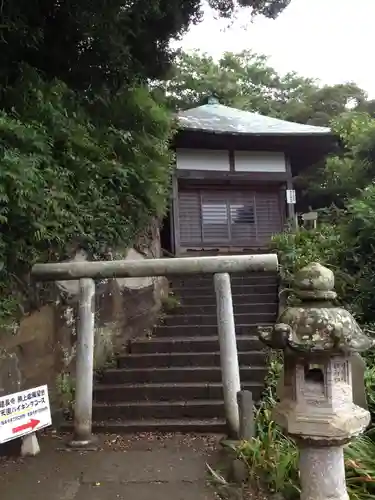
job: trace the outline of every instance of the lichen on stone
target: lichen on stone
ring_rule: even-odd
[[[296,293],[302,301],[301,305],[285,309],[280,316],[271,334],[266,338],[261,338],[267,345],[277,349],[284,349],[288,347],[294,350],[302,352],[361,352],[369,349],[374,345],[374,341],[365,335],[352,315],[346,310],[340,307],[333,307],[330,299],[335,298],[334,285],[334,273],[318,263],[312,263],[296,273],[294,284],[296,288]]]

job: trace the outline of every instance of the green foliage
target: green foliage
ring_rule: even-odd
[[[204,104],[209,95],[214,95],[225,105],[294,121],[319,125],[328,125],[331,120],[349,109],[366,108],[366,93],[356,85],[351,83],[320,87],[314,80],[302,77],[295,73],[291,73],[281,76],[269,65],[267,57],[247,50],[237,54],[227,52],[217,61],[211,57],[198,51],[180,54],[170,71],[169,78],[154,85],[156,92],[166,95],[169,105],[175,109],[183,109]]]
[[[61,372],[56,379],[56,390],[59,404],[60,408],[61,408],[71,414],[73,413],[74,406],[75,400],[75,381],[70,374],[65,372]]]
[[[375,285],[375,266],[373,259],[375,244],[375,190],[374,186],[375,174],[375,120],[369,114],[358,112],[344,114],[332,123],[333,130],[340,137],[343,147],[341,151],[330,156],[322,169],[309,178],[309,191],[314,194],[316,201],[334,202],[344,209],[334,212],[328,210],[326,214],[328,225],[319,225],[318,230],[310,234],[302,230],[303,237],[290,235],[276,237],[275,248],[280,246],[283,265],[292,272],[297,267],[306,264],[305,254],[310,260],[316,260],[332,267],[336,274],[340,297],[357,315],[362,323],[372,323],[375,311],[375,297],[373,292]],[[342,276],[350,278],[345,285],[345,290],[341,289]],[[297,256],[294,262],[291,261],[290,254]],[[306,234],[311,244],[304,240]],[[327,230],[330,235],[327,240]]]
[[[267,427],[265,426],[262,433],[251,441],[242,443],[238,451],[239,455],[249,465],[250,479],[252,482],[256,482],[259,487],[266,486],[270,493],[281,492],[287,500],[299,498],[300,490],[298,479],[298,451],[294,443],[289,438],[285,436],[277,425],[270,419]]]
[[[174,55],[169,46],[169,41],[186,32],[190,25],[202,19],[203,0],[139,0],[133,1],[113,0],[106,2],[91,0],[72,2],[65,0],[39,0],[37,6],[28,0],[2,0],[0,18],[2,63],[0,67],[2,82],[13,83],[13,78],[18,75],[19,65],[26,63],[38,70],[48,80],[58,78],[77,91],[101,92],[103,86],[115,91],[125,83],[132,84],[136,81],[161,76],[172,60]],[[288,5],[289,0],[209,0],[209,4],[222,16],[230,17],[242,7],[250,7],[253,14],[259,14],[273,18]]]
[[[283,105],[291,94],[297,96],[303,84],[309,82],[294,75],[287,75],[283,80],[279,77],[275,70],[267,65],[267,57],[249,51],[245,51],[239,54],[225,53],[218,62],[208,55],[196,51],[191,53],[182,53],[177,60],[171,72],[171,78],[159,84],[159,88],[168,94],[169,104],[176,109],[192,107],[204,104],[208,95],[216,95],[222,104],[243,109],[259,111],[267,115],[281,115]]]
[[[340,255],[342,250],[342,238],[338,228],[333,225],[325,224],[319,226],[319,230],[307,230],[302,228],[297,232],[291,229],[274,236],[271,245],[272,248],[278,251],[280,258],[282,276],[289,281],[293,276],[296,271],[308,264],[315,261],[327,266],[331,266],[339,262]]]
[[[222,16],[226,17],[230,16],[240,7],[251,7],[253,16],[259,14],[272,19],[277,17],[289,4],[291,0],[220,0],[208,0],[208,4],[214,9],[220,12]]]
[[[365,113],[353,112],[344,114],[332,123],[333,130],[340,137],[343,147],[341,151],[329,157],[324,167],[310,178],[309,189],[315,196],[316,201],[333,201],[343,209],[337,210],[326,210],[322,218],[323,224],[319,224],[316,231],[301,230],[296,234],[290,232],[274,237],[273,248],[279,252],[284,275],[287,277],[311,261],[317,261],[331,268],[335,272],[337,289],[340,301],[353,312],[363,324],[372,323],[375,312],[375,297],[373,291],[375,287],[375,264],[373,258],[375,243],[375,120]]]
[[[353,113],[352,115],[343,115],[334,125],[336,132],[340,134],[345,149],[341,153],[330,158],[320,176],[320,190],[328,191],[344,206],[344,210],[325,210],[322,214],[323,223],[315,230],[300,229],[297,233],[290,231],[274,237],[273,248],[279,255],[284,277],[289,284],[295,271],[310,262],[317,261],[329,267],[335,272],[336,286],[340,301],[355,314],[369,334],[374,334],[373,323],[375,308],[374,288],[375,284],[375,267],[373,263],[375,219],[375,191],[373,187],[373,147],[375,143],[374,127],[375,121],[367,115]],[[293,498],[298,489],[296,477],[295,445],[275,427],[270,415],[272,399],[268,397],[261,406],[266,405],[267,411],[263,410],[256,441],[246,444],[241,452],[253,471],[262,471],[263,463],[253,451],[263,448],[266,459],[264,472],[272,488],[285,494],[287,498]],[[367,434],[354,440],[345,448],[345,463],[348,492],[351,500],[365,500],[375,497],[375,454],[374,427]],[[373,352],[368,352],[366,358],[365,386],[373,424],[375,416],[375,360]],[[280,468],[272,466],[278,458],[281,464]]]
[[[246,462],[249,468],[251,482],[259,482],[259,486],[264,485],[272,492],[282,492],[289,499],[299,498],[298,471],[298,453],[293,441],[286,437],[272,419],[272,412],[277,400],[276,390],[279,378],[282,371],[282,359],[278,353],[272,352],[269,357],[269,369],[264,390],[261,401],[255,412],[256,436],[251,441],[242,443],[237,451],[240,458]]]
[[[366,362],[365,383],[366,392],[367,396],[367,401],[370,413],[371,413],[373,425],[375,425],[375,351],[371,351],[366,353],[364,357]]]
[[[289,300],[294,300],[292,288],[293,286],[293,277],[296,271],[312,262],[318,262],[325,266],[330,268],[335,274],[335,288],[340,302],[345,304],[354,313],[362,313],[354,307],[354,299],[357,295],[357,277],[350,274],[345,266],[346,249],[344,237],[342,233],[342,229],[339,225],[326,223],[319,225],[318,229],[312,230],[301,228],[296,232],[291,229],[274,236],[270,247],[278,253],[280,264],[281,275]]]
[[[317,198],[319,204],[319,198],[323,198],[325,204],[334,203],[341,207],[345,206],[352,198],[360,196],[361,190],[367,187],[373,180],[375,176],[374,162],[375,158],[375,121],[368,113],[351,111],[344,113],[331,122],[331,127],[333,131],[340,139],[342,146],[341,150],[329,157],[324,166],[317,170],[315,166],[303,176],[310,192],[310,196]]]
[[[171,122],[167,113],[157,105],[143,88],[122,89],[108,101],[101,98],[89,104],[100,110],[100,119],[92,119],[75,94],[59,81],[44,83],[33,71],[26,71],[23,79],[8,92],[8,101],[15,103],[11,112],[0,112],[1,149],[0,196],[0,260],[3,264],[0,286],[4,294],[10,294],[15,280],[26,284],[29,267],[37,261],[56,261],[66,256],[67,250],[79,247],[86,248],[92,256],[112,247],[129,245],[137,234],[145,228],[153,216],[162,216],[168,199],[171,159],[169,148]],[[130,115],[122,116],[119,110],[126,107]],[[14,313],[8,309],[2,315]]]
[[[356,302],[362,311],[364,322],[373,322],[375,310],[375,299],[374,295],[375,277],[375,264],[373,260],[375,240],[374,236],[375,224],[375,190],[373,184],[363,189],[359,197],[351,199],[348,203],[348,211],[349,215],[345,224],[345,238],[348,243],[346,254],[346,265],[350,272],[357,277],[357,293]]]
[[[174,292],[171,292],[167,295],[163,296],[161,301],[162,305],[162,309],[166,312],[170,312],[176,309],[181,305],[181,301],[172,293]]]
[[[28,269],[36,261],[57,261],[79,246],[87,250],[92,257],[119,245],[128,246],[147,226],[153,217],[162,216],[168,199],[171,159],[169,147],[172,131],[171,119],[164,108],[153,100],[146,86],[150,79],[163,77],[175,55],[170,48],[170,40],[184,34],[191,24],[201,20],[204,2],[200,0],[148,0],[99,2],[95,0],[75,2],[64,0],[41,0],[36,3],[24,0],[3,0],[0,9],[1,88],[0,95],[0,151],[2,167],[0,174],[0,324],[11,323],[15,312],[22,314],[37,306],[36,296],[29,285]],[[288,5],[289,0],[210,0],[209,4],[222,16],[230,17],[243,7],[249,7],[252,15],[259,14],[273,18]]]
[[[356,439],[345,448],[345,459],[346,479],[350,500],[369,500],[374,498],[375,492],[375,443],[366,435]]]

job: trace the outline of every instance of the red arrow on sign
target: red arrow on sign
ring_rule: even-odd
[[[28,423],[22,425],[14,428],[12,429],[12,433],[14,434],[30,429],[32,430],[36,428],[40,422],[40,421],[35,419],[31,419]]]

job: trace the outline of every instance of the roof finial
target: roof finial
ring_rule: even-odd
[[[207,103],[210,105],[215,105],[219,104],[219,100],[213,95],[212,95],[208,97]]]

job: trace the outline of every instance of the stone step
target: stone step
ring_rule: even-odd
[[[238,304],[234,303],[234,315],[249,314],[269,314],[273,317],[276,316],[278,309],[278,305],[274,299],[272,303],[264,303],[260,302],[256,303],[250,303]],[[216,304],[206,305],[208,304],[197,304],[190,305],[182,304],[170,311],[168,311],[168,315],[183,315],[187,316],[204,315],[211,315],[216,316],[217,307]]]
[[[267,304],[274,304],[278,301],[278,296],[276,290],[272,290],[272,293],[260,293],[244,294],[232,295],[232,300],[235,308],[239,306],[245,304],[252,304],[256,303]],[[181,306],[198,306],[196,305],[205,306],[216,306],[216,297],[214,293],[210,294],[202,295],[192,294],[191,296],[181,297],[176,297],[176,299],[180,301]]]
[[[211,353],[219,350],[218,338],[215,334],[207,335],[208,329],[204,327],[199,327],[195,329],[195,334],[199,334],[202,336],[190,337],[184,335],[178,336],[173,336],[173,331],[171,327],[171,337],[153,337],[149,339],[142,339],[132,340],[129,345],[129,354],[157,353]],[[244,335],[237,338],[237,347],[239,352],[258,350],[264,349],[264,345],[256,335]],[[217,332],[217,327],[210,327],[215,333]]]
[[[97,433],[116,434],[134,434],[146,432],[155,433],[183,433],[190,434],[192,433],[227,434],[227,428],[225,420],[217,418],[207,419],[192,419],[187,418],[183,419],[159,419],[137,420],[111,420],[93,423],[93,432]],[[63,430],[72,430],[72,423],[64,425]]]
[[[134,354],[120,355],[118,358],[118,368],[150,368],[165,367],[188,366],[220,366],[220,351],[206,353],[202,352],[185,352],[163,353],[139,354]],[[263,351],[250,351],[248,352],[241,352],[238,354],[240,366],[260,366],[266,363],[267,352]]]
[[[213,383],[197,382],[195,383],[159,383],[137,384],[97,384],[94,389],[94,398],[95,402],[111,404],[115,402],[142,401],[165,401],[211,399],[223,399],[223,388],[221,382]],[[243,389],[252,391],[254,400],[258,400],[262,391],[264,384],[260,382],[244,382],[242,385]]]
[[[173,326],[178,327],[184,325],[195,325],[199,327],[205,325],[209,326],[216,324],[217,320],[216,314],[171,314],[163,317],[160,324],[164,326]],[[276,310],[273,312],[259,312],[249,313],[235,314],[235,323],[239,325],[250,324],[274,323],[276,320]]]
[[[154,329],[152,338],[163,337],[195,337],[199,338],[201,336],[218,336],[218,331],[216,321],[211,325],[190,325],[168,326],[158,326]],[[236,324],[236,335],[238,338],[244,335],[251,335],[258,336],[258,327],[261,326],[268,327],[272,326],[275,322],[273,322],[242,324]]]
[[[221,382],[222,376],[220,367],[212,366],[202,367],[188,366],[182,367],[134,368],[110,369],[106,370],[101,379],[100,383],[103,384],[113,385],[131,383],[143,383],[147,384],[154,383],[182,383]],[[264,365],[262,366],[241,367],[240,372],[241,380],[263,382],[267,372],[267,367]]]
[[[93,408],[93,418],[95,421],[153,419],[182,419],[186,418],[193,419],[225,418],[224,405],[223,400],[218,400],[199,400],[177,401],[142,401],[122,403],[116,403],[109,405],[101,403],[94,403]]]
[[[243,284],[232,284],[231,291],[233,296],[242,295],[272,293],[276,294],[278,290],[278,286],[274,283],[267,283],[259,282],[261,283]],[[207,284],[201,284],[190,286],[173,286],[172,291],[177,298],[180,298],[209,295],[215,296],[213,282],[211,285]]]

